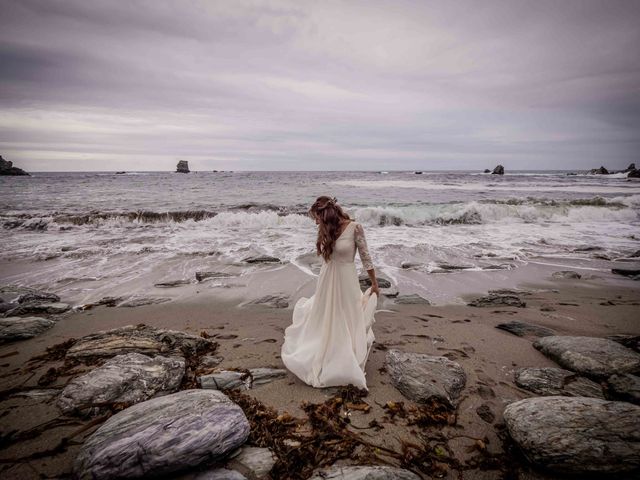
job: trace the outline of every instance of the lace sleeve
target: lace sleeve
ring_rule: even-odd
[[[359,254],[362,263],[365,270],[369,270],[374,268],[369,252],[363,228],[361,224],[357,223],[355,226],[355,234],[354,232],[355,241]]]

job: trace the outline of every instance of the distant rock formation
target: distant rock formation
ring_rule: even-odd
[[[182,160],[178,162],[176,172],[179,173],[188,173],[190,172],[187,161]]]
[[[0,175],[26,176],[29,176],[30,174],[19,168],[13,166],[13,162],[4,160],[0,155]]]
[[[630,172],[637,169],[636,168],[635,163],[631,163],[626,169],[621,172]]]
[[[497,165],[491,173],[493,174],[502,175],[504,174],[504,167],[501,165]]]
[[[600,166],[602,167],[596,169],[592,169],[587,173],[592,174],[599,174],[608,175],[609,173],[609,172],[604,166]]]
[[[491,170],[490,169],[486,169],[485,168],[484,173],[491,173]]]

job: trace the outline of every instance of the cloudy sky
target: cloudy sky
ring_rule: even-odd
[[[507,169],[621,168],[640,159],[640,0],[414,1],[198,1],[0,0],[0,155],[27,170],[172,170],[179,159],[188,160],[192,169],[275,170],[483,169],[502,162]]]

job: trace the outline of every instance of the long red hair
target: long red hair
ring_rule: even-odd
[[[340,223],[344,220],[351,220],[348,214],[344,212],[340,205],[338,205],[336,197],[319,196],[309,210],[309,215],[319,220],[319,227],[316,245],[318,255],[322,255],[325,261],[329,261],[335,245],[335,243],[340,234]]]

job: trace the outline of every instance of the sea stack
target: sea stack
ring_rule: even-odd
[[[0,155],[0,175],[26,176],[29,176],[30,174],[19,168],[13,166],[13,162],[4,160]]]
[[[190,171],[188,166],[188,162],[183,160],[180,160],[177,165],[176,173],[189,173]]]
[[[501,165],[497,165],[491,173],[493,174],[502,175],[504,174],[504,167]]]

